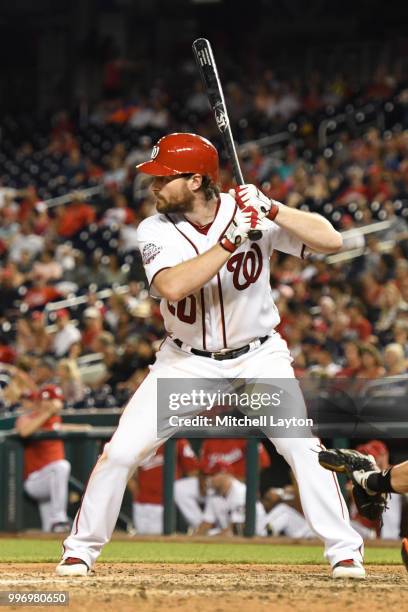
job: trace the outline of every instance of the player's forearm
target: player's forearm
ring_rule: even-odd
[[[204,253],[187,261],[181,263],[171,268],[159,272],[154,280],[154,284],[162,297],[172,302],[176,302],[197,291],[203,287],[207,282],[211,280],[228,260],[231,254],[218,244]]]
[[[52,413],[47,411],[46,411],[33,418],[29,420],[25,420],[18,424],[16,428],[18,433],[21,437],[28,437],[37,431],[50,417]]]
[[[275,223],[300,239],[307,247],[316,252],[325,253],[331,253],[339,251],[342,246],[342,239],[341,234],[334,229],[330,222],[320,215],[295,209],[281,205],[275,219]]]
[[[394,491],[401,493],[408,493],[408,461],[399,464],[392,467],[391,474],[391,485]]]

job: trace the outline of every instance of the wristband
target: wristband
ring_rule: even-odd
[[[273,222],[276,217],[279,211],[279,205],[275,200],[271,199],[271,207],[269,212],[266,217]]]
[[[371,491],[377,492],[392,493],[396,493],[391,484],[391,473],[392,467],[382,472],[378,472],[370,474],[367,478],[367,488]]]
[[[224,237],[219,241],[219,243],[222,248],[230,253],[233,253],[239,245],[236,245],[229,240],[228,238]]]

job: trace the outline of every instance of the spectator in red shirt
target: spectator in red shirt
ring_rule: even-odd
[[[31,288],[27,292],[24,297],[24,303],[31,309],[36,309],[45,306],[47,303],[63,297],[63,294],[54,286],[46,284],[46,282],[42,277],[34,280]]]
[[[36,205],[39,201],[36,188],[34,185],[30,185],[22,192],[23,198],[19,206],[18,217],[19,221],[22,222],[26,221],[29,217],[31,213],[35,210]]]
[[[344,343],[344,350],[345,362],[343,368],[337,372],[336,377],[353,378],[357,375],[361,368],[361,358],[358,343],[352,341],[348,341]]]
[[[94,222],[96,215],[95,209],[91,206],[81,201],[79,197],[66,207],[57,207],[56,231],[61,238],[70,238]]]
[[[121,193],[116,193],[113,198],[113,207],[107,209],[104,214],[101,220],[101,224],[109,226],[115,225],[120,226],[133,223],[135,219],[135,213],[129,206],[125,195]]]
[[[139,467],[136,474],[129,483],[133,499],[133,520],[136,531],[140,534],[161,534],[163,526],[163,497],[162,493],[163,483],[164,447],[160,446],[159,450]],[[198,472],[199,462],[187,439],[179,439],[176,443],[176,468],[175,479],[176,483],[182,476],[195,476]]]
[[[70,527],[67,514],[68,490],[68,483],[70,472],[70,464],[65,459],[63,440],[29,440],[25,441],[24,460],[24,489],[33,498],[38,501],[39,509],[43,531],[62,532],[68,531]],[[37,431],[51,431],[56,430],[61,422],[60,412],[63,406],[63,397],[62,390],[54,385],[46,385],[41,388],[38,395],[31,393],[23,403],[25,413],[16,420],[16,430],[23,439],[28,438]]]
[[[269,181],[266,186],[264,190],[268,197],[283,202],[286,198],[288,190],[288,184],[283,181],[277,171],[271,174]]]
[[[367,173],[367,198],[371,201],[375,200],[381,203],[388,199],[391,195],[391,187],[390,182],[385,179],[382,168],[378,165],[372,165],[369,169]]]
[[[348,181],[348,185],[341,193],[337,199],[337,202],[342,205],[346,205],[352,202],[365,203],[367,198],[367,188],[364,182],[364,172],[362,168],[356,165],[352,165],[347,171]],[[354,148],[358,151],[357,144]]]
[[[362,364],[358,375],[359,378],[370,379],[377,379],[383,377],[385,374],[385,369],[383,366],[383,361],[380,353],[373,345],[367,344],[362,344],[359,348],[359,352]]]
[[[83,314],[84,328],[81,337],[81,342],[83,349],[87,352],[97,352],[97,340],[103,331],[103,319],[100,311],[96,306],[91,306],[86,308]]]
[[[359,340],[363,341],[367,341],[370,336],[372,332],[372,325],[364,315],[365,313],[364,307],[361,302],[357,300],[353,300],[347,305],[346,311],[350,319],[350,329],[356,332]]]

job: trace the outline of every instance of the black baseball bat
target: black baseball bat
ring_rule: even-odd
[[[223,92],[210,42],[204,38],[199,38],[194,41],[192,47],[201,77],[205,87],[211,107],[214,111],[215,119],[229,157],[232,163],[233,175],[238,185],[241,185],[245,183],[239,161],[231,129]],[[261,230],[249,230],[248,237],[252,240],[259,240],[262,236]]]

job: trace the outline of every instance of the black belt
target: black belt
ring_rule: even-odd
[[[217,360],[222,360],[233,359],[238,357],[250,351],[251,345],[247,344],[245,346],[225,352],[221,351],[216,352],[212,352],[191,348],[190,351],[193,354]],[[173,339],[174,343],[180,348],[184,347],[183,346],[183,342],[177,338]],[[261,346],[269,337],[268,335],[258,339]]]

